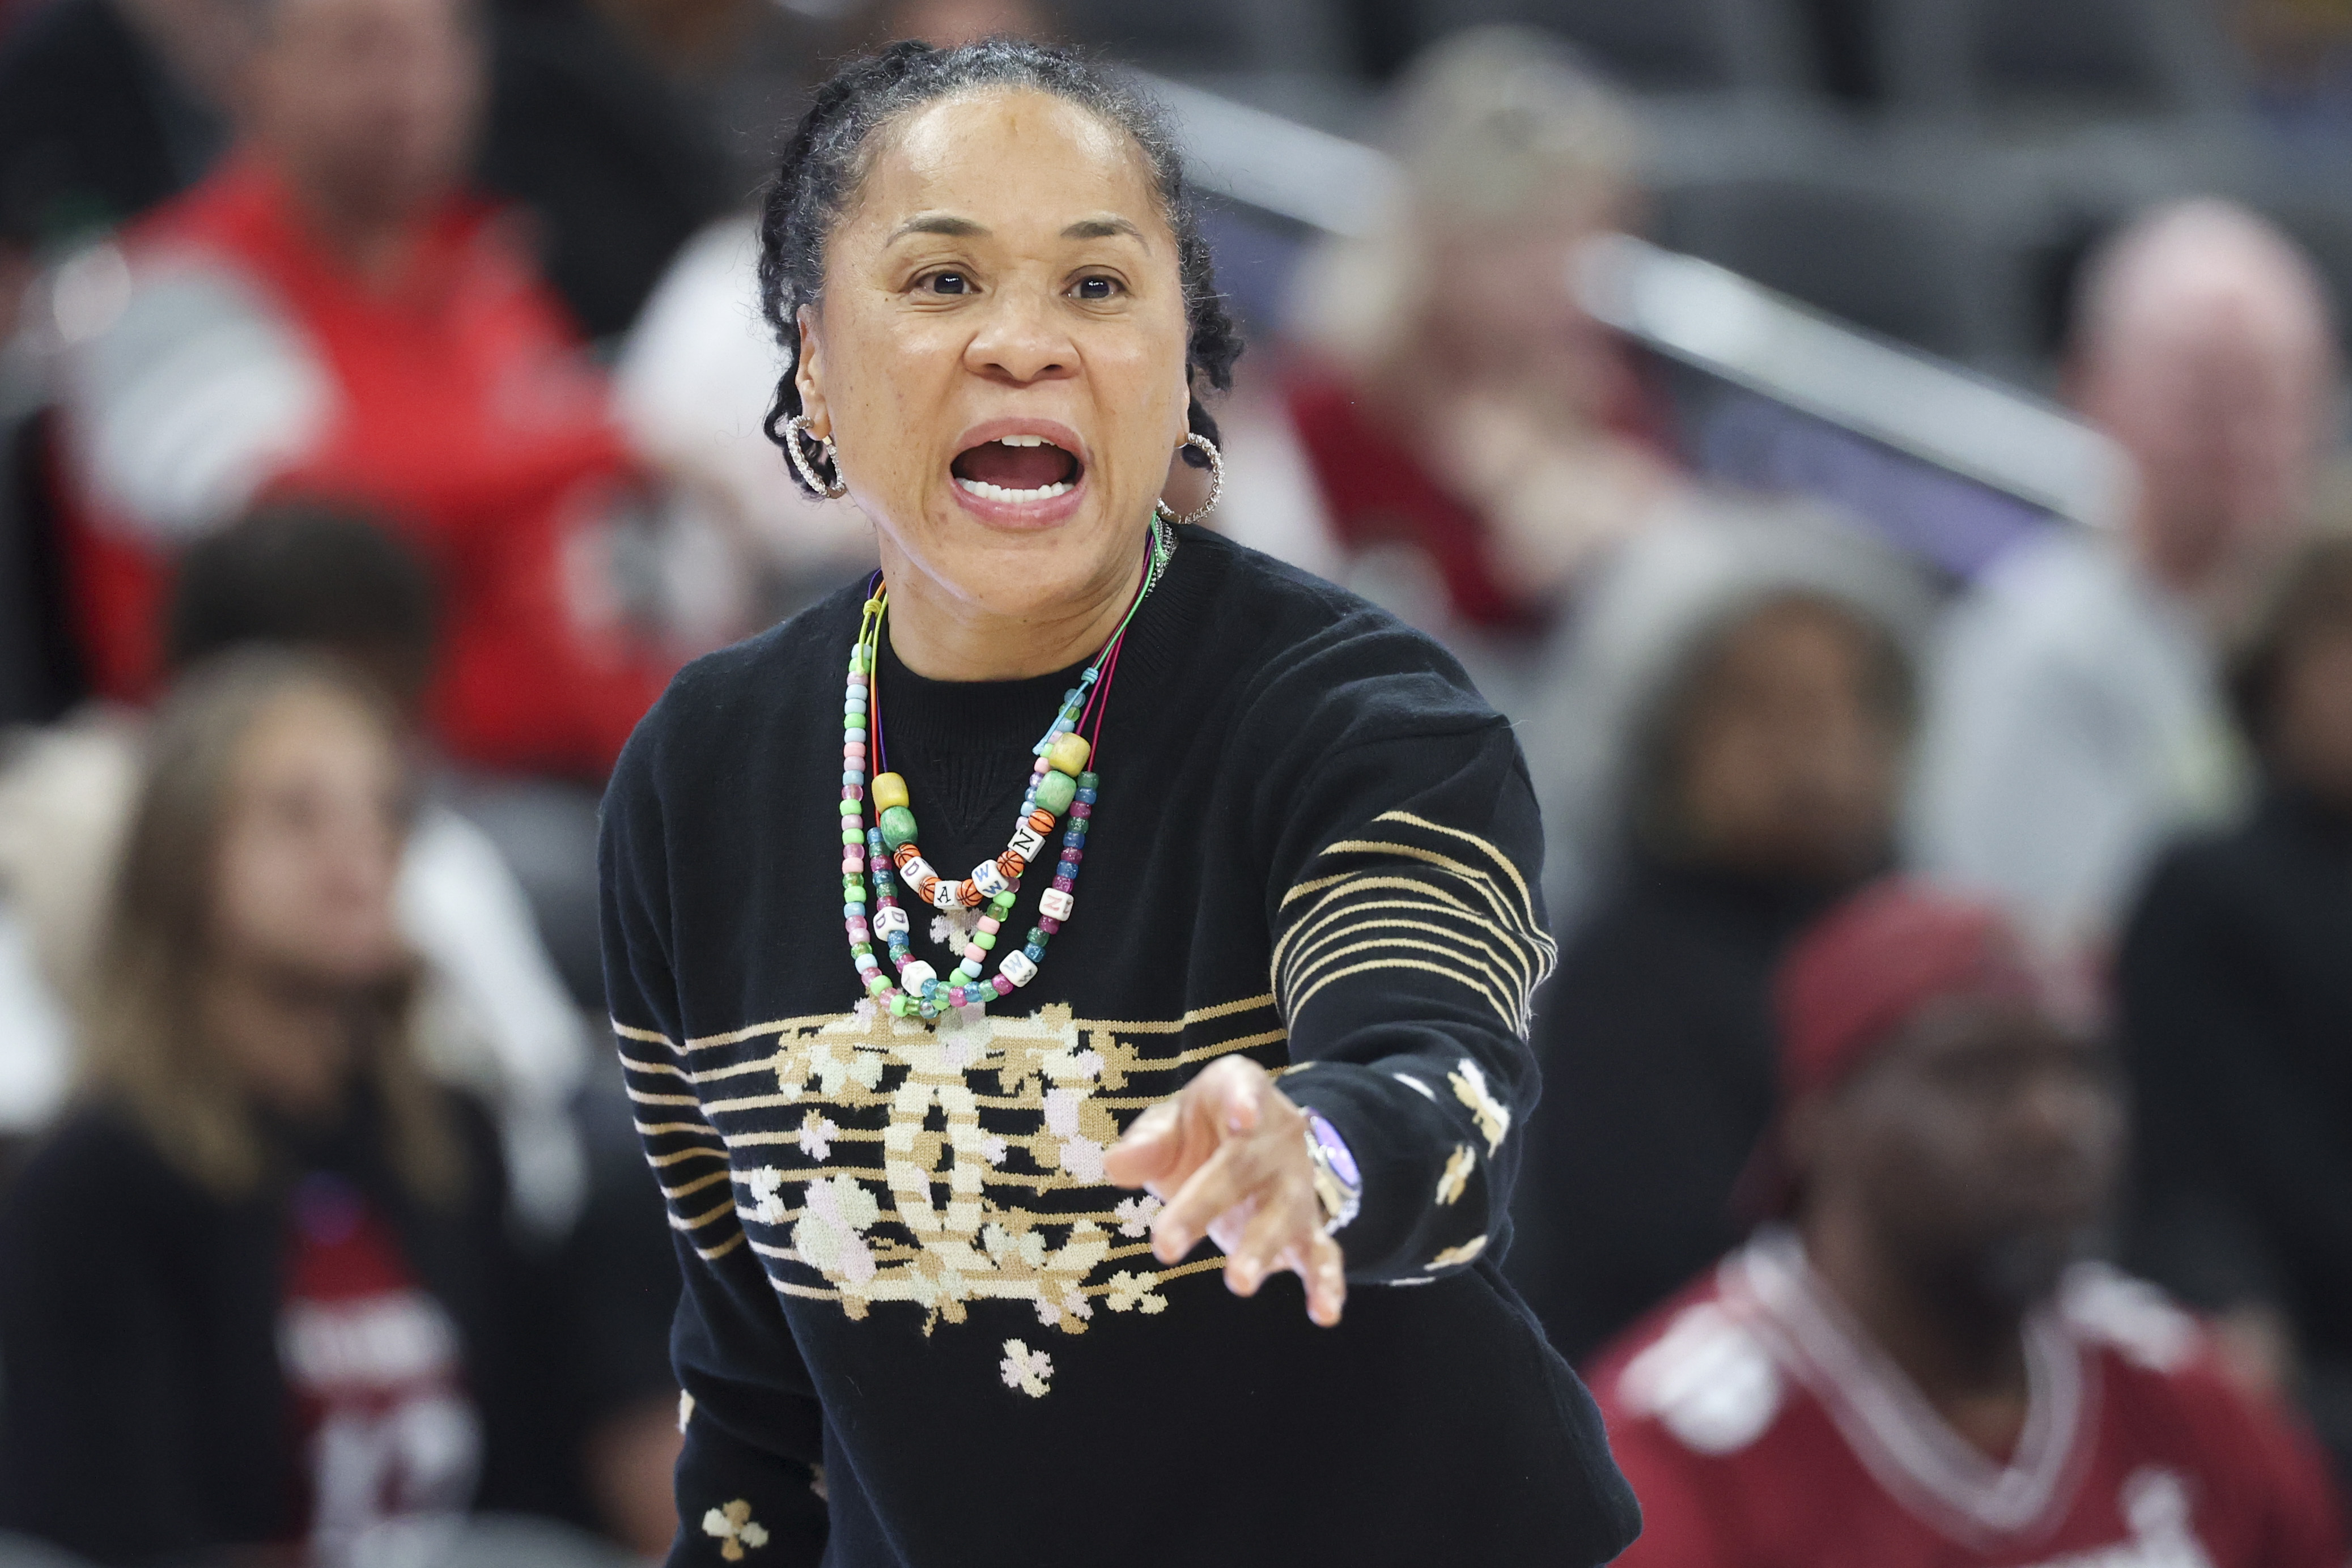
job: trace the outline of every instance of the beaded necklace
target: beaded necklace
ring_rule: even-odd
[[[1032,981],[1050,939],[1073,913],[1075,883],[1097,790],[1098,774],[1087,768],[1098,750],[1101,724],[1124,635],[1175,551],[1174,531],[1156,517],[1150,523],[1144,578],[1126,615],[1065,697],[1052,724],[1034,747],[1032,774],[1006,850],[958,882],[940,877],[921,854],[905,779],[887,768],[875,674],[888,591],[877,572],[850,654],[845,691],[842,820],[844,917],[854,964],[872,1002],[894,1016],[937,1019],[943,1009],[984,1005]],[[919,901],[942,911],[982,910],[955,967],[944,978],[911,952],[911,919],[897,902],[892,870]],[[994,976],[984,980],[981,973],[1016,899],[1024,874],[1040,855],[1065,810],[1070,817],[1052,884],[1039,898],[1039,918],[1021,947],[1004,952]],[[873,941],[880,936],[898,977],[895,983],[882,969]],[[877,820],[869,828],[863,814],[869,768]],[[1079,733],[1091,716],[1093,740]]]

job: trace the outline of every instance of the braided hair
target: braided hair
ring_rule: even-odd
[[[778,172],[766,189],[761,213],[759,284],[762,312],[785,352],[785,363],[763,429],[781,448],[793,438],[785,423],[800,413],[798,310],[821,298],[825,246],[850,206],[870,165],[875,132],[923,104],[960,94],[1005,87],[1045,92],[1082,107],[1130,136],[1149,166],[1166,223],[1174,235],[1188,328],[1189,429],[1214,442],[1218,429],[1201,401],[1200,390],[1226,391],[1243,345],[1238,329],[1215,286],[1212,256],[1173,131],[1159,108],[1071,49],[996,37],[946,50],[909,40],[845,63],[823,85],[784,149]],[[1206,461],[1189,446],[1183,455],[1198,466]]]

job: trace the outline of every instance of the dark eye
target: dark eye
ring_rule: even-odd
[[[927,281],[930,290],[937,294],[955,296],[966,294],[969,290],[968,279],[962,274],[952,272],[942,272],[931,276]]]
[[[1115,279],[1105,277],[1092,277],[1081,280],[1076,287],[1076,297],[1086,301],[1103,301],[1113,298],[1118,290],[1118,286]]]

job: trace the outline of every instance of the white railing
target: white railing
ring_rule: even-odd
[[[1867,334],[1720,267],[1628,235],[1612,235],[1592,243],[1573,261],[1570,284],[1591,314],[1657,351],[1823,421],[2068,518],[2104,527],[2113,521],[2128,481],[2126,461],[2108,439],[2050,403],[1935,356]],[[1360,237],[1375,231],[1395,202],[1400,179],[1391,159],[1373,148],[1183,84],[1147,76],[1141,79],[1178,123],[1192,175],[1204,188],[1237,203],[1329,233]]]

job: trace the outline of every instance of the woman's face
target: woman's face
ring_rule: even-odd
[[[1597,423],[1624,394],[1625,370],[1615,335],[1585,310],[1574,289],[1575,265],[1581,246],[1608,225],[1616,210],[1595,202],[1530,221],[1448,228],[1427,240],[1427,291],[1421,342],[1449,371],[1487,396],[1530,400],[1542,408]]]
[[[215,864],[213,934],[215,954],[225,965],[275,983],[330,991],[375,984],[394,975],[404,958],[394,911],[394,893],[404,837],[404,775],[391,741],[369,715],[335,695],[322,690],[295,692],[278,699],[249,727],[234,766]]]
[[[993,90],[930,103],[884,133],[860,193],[828,246],[823,306],[801,312],[804,350],[797,379],[813,430],[834,437],[851,497],[879,530],[885,569],[897,578],[911,566],[949,597],[987,613],[1027,620],[1114,591],[1139,563],[1140,538],[1186,430],[1188,330],[1175,246],[1140,152],[1126,133],[1062,99],[1032,90]]]
[[[1703,685],[1682,741],[1680,782],[1684,807],[1697,851],[1712,862],[1755,872],[1835,881],[1867,872],[1884,854],[1889,841],[1900,774],[1901,734],[1870,697],[1873,654],[1861,632],[1840,614],[1800,601],[1769,606],[1730,633]]]

